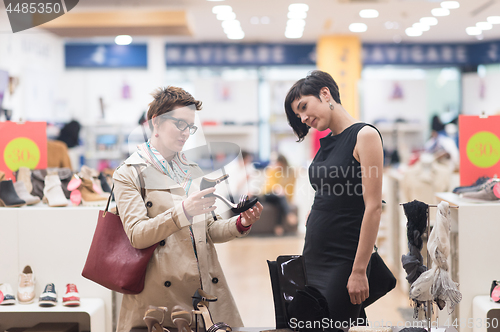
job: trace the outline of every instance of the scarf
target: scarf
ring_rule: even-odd
[[[192,173],[186,168],[189,164],[183,154],[175,153],[174,158],[169,162],[163,157],[155,147],[151,145],[150,140],[137,146],[139,155],[148,163],[150,164],[161,173],[166,175],[184,189],[186,196],[192,183]]]

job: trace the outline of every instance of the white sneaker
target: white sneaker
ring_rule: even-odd
[[[0,284],[0,305],[10,305],[15,304],[15,298],[14,293],[10,284],[6,283],[2,284]]]
[[[23,271],[19,276],[19,282],[17,296],[20,304],[29,304],[34,302],[35,296],[35,276],[30,266],[28,264],[23,270]]]

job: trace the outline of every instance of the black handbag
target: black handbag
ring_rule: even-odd
[[[369,264],[370,268],[368,277],[369,289],[369,296],[363,303],[363,307],[367,307],[382,297],[390,291],[396,287],[397,280],[385,263],[382,258],[378,253],[378,249],[375,245],[375,251],[372,253]]]
[[[321,323],[324,318],[329,318],[329,312],[326,298],[314,287],[307,285],[307,279],[303,257],[299,255],[293,255],[291,256],[281,256],[277,257],[276,261],[267,261],[269,268],[273,294],[275,309],[276,329],[280,329],[291,328],[297,331],[309,331],[305,328],[297,328],[293,322],[317,321]],[[312,329],[319,332],[322,329]]]

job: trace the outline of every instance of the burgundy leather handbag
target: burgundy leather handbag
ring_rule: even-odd
[[[97,225],[85,265],[81,275],[111,290],[125,294],[140,294],[144,288],[145,276],[148,263],[158,243],[146,249],[137,249],[132,246],[129,239],[126,234],[121,220],[119,216],[108,211],[113,189],[111,193],[104,211],[100,210]],[[141,194],[144,201],[145,193],[144,181],[138,165],[134,165],[138,172],[141,188]]]

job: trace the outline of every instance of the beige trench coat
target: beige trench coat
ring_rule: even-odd
[[[126,233],[134,248],[146,248],[156,243],[160,242],[148,265],[143,293],[135,295],[124,295],[117,327],[117,332],[129,332],[132,327],[145,325],[143,319],[144,314],[150,305],[167,307],[170,313],[173,306],[180,306],[185,310],[192,310],[192,296],[201,285],[207,293],[218,297],[218,301],[210,303],[209,308],[215,322],[224,322],[235,327],[244,326],[218,260],[214,244],[224,242],[247,235],[248,231],[242,234],[236,229],[237,216],[226,220],[219,219],[215,221],[210,214],[195,216],[191,224],[183,212],[182,201],[187,197],[183,188],[167,176],[146,163],[136,152],[128,158],[122,166],[118,168],[114,174],[114,192],[118,210]],[[198,185],[193,181],[189,193],[199,190],[199,181],[202,175],[201,169],[194,162],[181,166],[193,174],[193,179],[198,178]],[[144,201],[141,197],[139,181],[134,164],[141,166],[146,188],[146,197]],[[194,251],[188,225],[192,225],[193,234],[198,257],[198,264]],[[169,314],[165,316],[164,326],[174,327]]]

